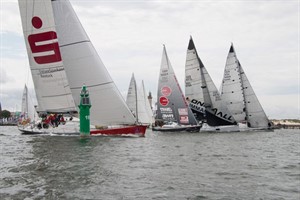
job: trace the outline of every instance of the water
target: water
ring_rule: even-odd
[[[299,130],[276,130],[272,132],[232,133],[206,134],[200,133],[161,133],[148,130],[145,138],[102,137],[92,137],[83,141],[77,136],[21,135],[16,127],[0,127],[0,199],[118,199],[122,200],[143,199],[258,199],[300,199],[300,135]]]

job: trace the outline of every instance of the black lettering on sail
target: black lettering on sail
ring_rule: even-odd
[[[195,104],[199,106],[204,106],[204,101],[202,104],[202,102],[195,99],[193,99],[192,98],[191,103]]]
[[[214,108],[212,109],[210,109],[214,112],[214,116],[215,114],[216,116],[218,109]]]
[[[222,119],[223,117],[223,113],[221,112],[220,111],[217,115],[221,117]]]

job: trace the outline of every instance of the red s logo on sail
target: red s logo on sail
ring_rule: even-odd
[[[28,36],[28,40],[31,50],[33,54],[37,53],[41,54],[39,55],[33,56],[36,63],[40,64],[44,64],[58,62],[62,60],[61,57],[59,46],[57,41],[53,40],[57,40],[57,36],[56,32],[52,31],[42,33],[34,34]],[[40,18],[36,16],[32,18],[32,24],[36,29],[40,29],[41,28],[43,24],[41,19]]]

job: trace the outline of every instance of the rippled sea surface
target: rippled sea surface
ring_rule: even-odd
[[[147,130],[145,138],[109,137],[93,137],[83,140],[76,136],[21,135],[16,127],[0,127],[0,199],[120,199],[124,200],[141,199],[293,199],[300,199],[300,130],[277,130],[273,132],[229,133],[208,134],[200,133],[161,133]]]

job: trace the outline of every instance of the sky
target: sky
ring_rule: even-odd
[[[256,94],[268,117],[272,119],[300,118],[299,89],[300,82],[299,55],[300,0],[171,0],[70,0],[77,15],[99,55],[125,99],[132,73],[134,74],[138,84],[143,80],[147,91],[151,91],[154,101],[156,101],[157,85],[163,47],[165,43],[169,58],[182,89],[184,92],[184,71],[187,47],[190,36],[192,36],[199,56],[218,89],[222,80],[226,59],[231,43],[233,43],[239,60]],[[27,84],[33,98],[34,93],[22,28],[20,14],[17,0],[0,0],[0,59],[0,101],[3,109],[14,111],[21,111],[21,102],[24,85]]]

